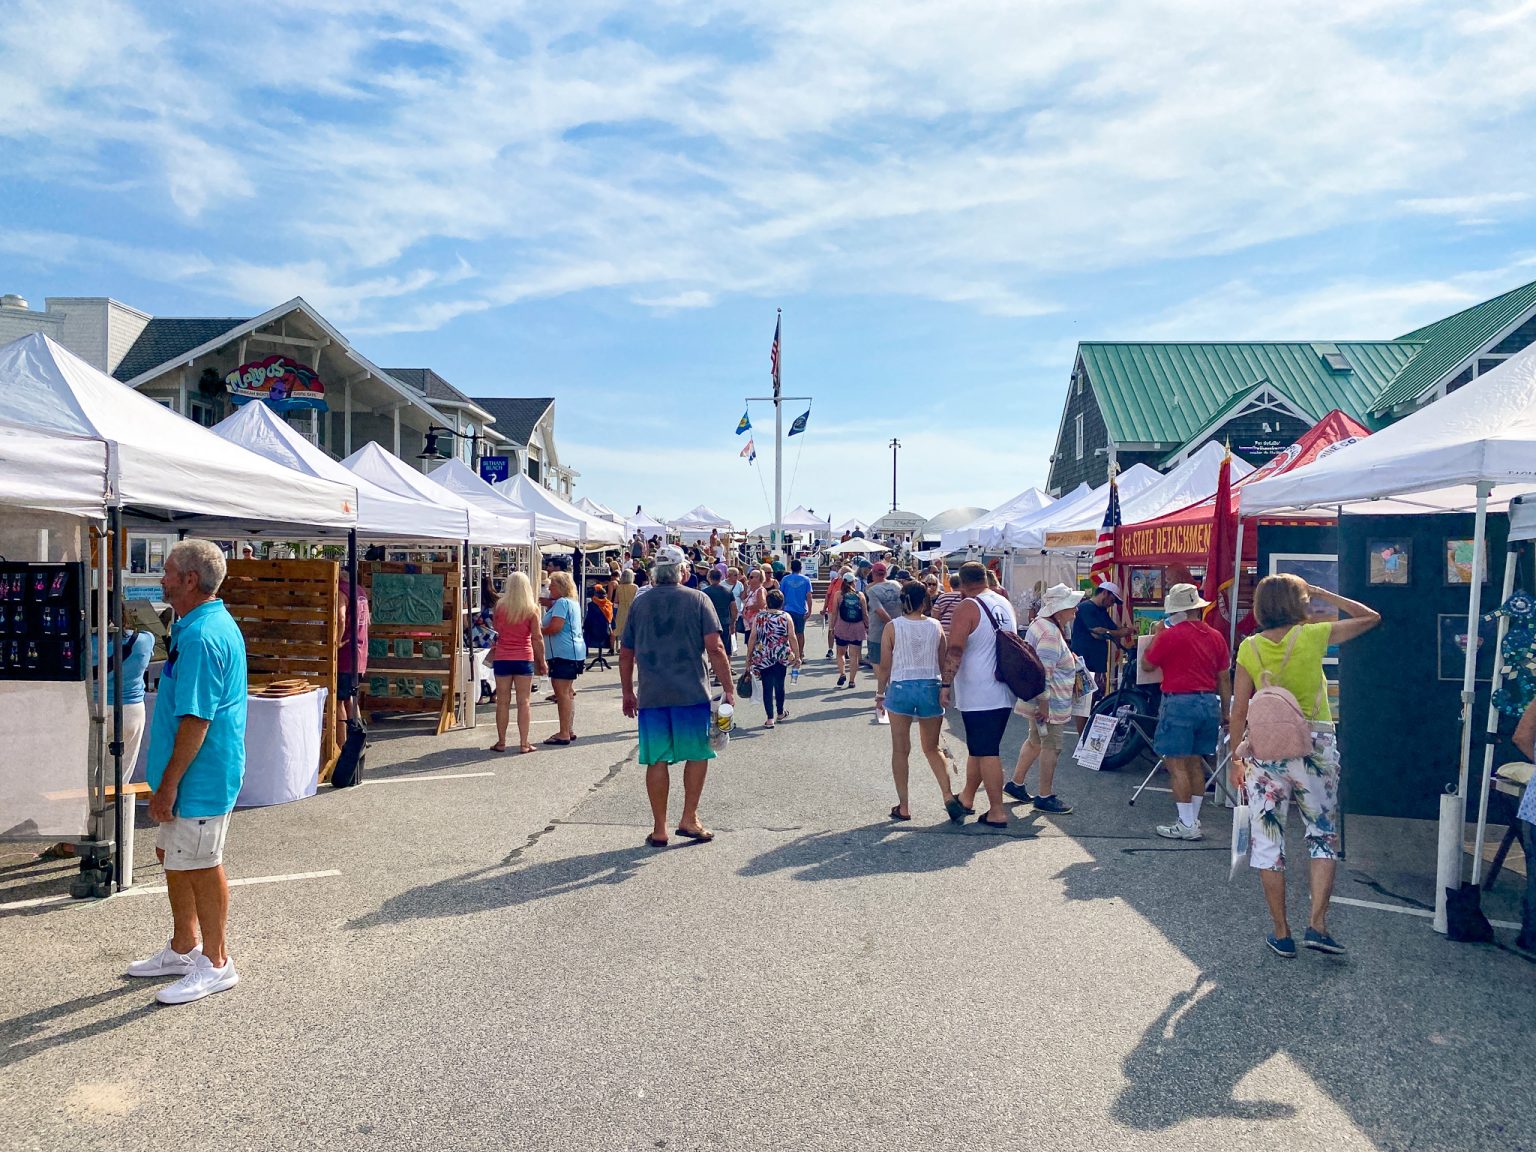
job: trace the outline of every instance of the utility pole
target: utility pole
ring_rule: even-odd
[[[783,459],[783,435],[781,381],[782,369],[782,309],[777,309],[772,379],[775,414],[775,497],[774,546],[776,550],[783,548],[783,511],[782,507],[783,491],[782,465]]]
[[[892,486],[891,509],[892,513],[897,510],[897,454],[901,445],[898,439],[892,438],[889,445],[892,451]]]

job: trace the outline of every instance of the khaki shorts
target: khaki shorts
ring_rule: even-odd
[[[167,823],[159,825],[156,834],[156,847],[164,853],[163,867],[168,871],[175,870],[188,871],[214,868],[221,866],[230,813],[219,816],[203,817],[178,817]]]
[[[1061,751],[1065,749],[1065,743],[1068,733],[1076,734],[1075,725],[1069,722],[1040,724],[1031,714],[1029,718],[1029,740],[1039,743],[1042,747]]]

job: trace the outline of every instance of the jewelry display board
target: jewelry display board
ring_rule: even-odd
[[[365,709],[372,715],[395,713],[437,713],[439,735],[453,726],[456,698],[455,664],[462,631],[461,568],[456,561],[377,561],[359,564],[359,581],[369,594],[370,620],[367,671],[359,690],[366,693]]]
[[[274,680],[301,678],[327,690],[321,749],[320,780],[328,780],[339,755],[335,718],[340,637],[339,565],[329,560],[243,560],[228,560],[226,578],[219,594],[246,639],[248,687],[256,692]]]

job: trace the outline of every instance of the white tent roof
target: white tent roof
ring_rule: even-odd
[[[859,531],[868,532],[870,528],[870,524],[856,518],[851,518],[835,527],[832,531],[840,536],[844,532],[854,532]]]
[[[1032,550],[1044,547],[1047,534],[1057,532],[1097,530],[1103,520],[1108,502],[1109,487],[1106,483],[1081,496],[1075,494],[1059,501],[1023,525],[1012,525],[1006,535],[1007,546]],[[1123,509],[1126,503],[1163,479],[1162,474],[1144,464],[1137,463],[1118,475],[1117,482]]]
[[[1069,515],[1080,504],[1094,501],[1100,489],[1095,489],[1084,481],[1079,487],[1046,507],[1005,520],[1000,524],[979,531],[976,544],[984,549],[1038,548],[1043,545],[1044,533],[1035,531],[1036,527]]]
[[[494,486],[495,490],[538,518],[540,534],[544,532],[546,518],[572,525],[571,529],[561,528],[561,539],[585,544],[620,545],[625,538],[619,526],[600,517],[590,515],[535,482],[525,475],[520,473]]]
[[[391,492],[354,473],[305,438],[264,403],[251,402],[237,409],[234,413],[209,430],[218,436],[290,470],[357,487],[357,529],[360,536],[371,538],[461,540],[468,536],[468,514]]]
[[[1479,483],[1492,485],[1489,508],[1501,508],[1536,481],[1536,348],[1534,344],[1447,396],[1384,429],[1295,470],[1243,486],[1240,507],[1244,515],[1285,508],[1340,507],[1345,511],[1376,513],[1473,510]]]
[[[864,538],[853,538],[848,541],[837,544],[827,549],[826,554],[830,556],[838,556],[863,553],[877,553],[886,552],[890,550],[887,546]]]
[[[110,488],[100,487],[87,515],[104,516],[107,504],[114,501],[150,516],[204,515],[240,521],[349,528],[356,524],[356,486],[296,473],[229,443],[95,369],[42,334],[32,334],[0,348],[0,423],[74,439],[79,453],[78,440],[95,440],[108,445],[107,472]],[[87,492],[82,488],[77,459],[75,481],[61,485],[59,497],[43,507],[82,510]],[[25,463],[20,447],[25,436],[12,432],[5,471]]]
[[[895,509],[877,518],[870,526],[869,530],[883,534],[907,535],[914,532],[924,524],[928,518],[921,514],[912,513],[899,509]]]
[[[1007,501],[992,511],[979,515],[968,522],[942,530],[940,534],[941,549],[947,553],[982,543],[982,533],[1013,520],[1033,515],[1055,503],[1054,499],[1037,488],[1033,487]]]
[[[1513,541],[1522,541],[1536,539],[1536,493],[1527,493],[1512,499],[1509,503],[1509,531],[1508,540]]]
[[[637,509],[637,514],[625,518],[624,523],[626,538],[632,537],[638,530],[644,538],[659,535],[665,536],[667,530],[666,525]]]
[[[590,515],[616,523],[622,523],[622,517],[604,505],[589,498],[583,497],[575,502],[576,507]]]
[[[495,515],[469,503],[375,443],[370,442],[341,462],[350,470],[375,484],[407,499],[420,500],[461,513],[468,518],[469,540],[473,544],[505,546],[528,542],[527,523]]]
[[[1220,467],[1227,450],[1221,445],[1210,441],[1164,476],[1151,471],[1151,483],[1139,483],[1133,492],[1126,481],[1138,464],[1119,478],[1122,523],[1139,523],[1200,501],[1213,494],[1218,484]],[[1075,551],[1092,546],[1092,541],[1053,541],[1053,534],[1072,532],[1097,532],[1102,523],[1108,501],[1107,485],[1101,497],[1080,506],[1068,519],[1068,523],[1053,522],[1046,529],[1046,547]],[[1234,456],[1231,473],[1234,482],[1254,470],[1252,466]]]
[[[457,459],[449,459],[428,474],[432,480],[481,510],[522,525],[523,537],[514,543],[522,544],[545,540],[540,531],[541,527],[536,517],[496,491],[493,486]]]
[[[785,514],[783,522],[784,531],[799,534],[830,534],[831,529],[828,521],[818,517],[802,505]],[[774,530],[771,523],[753,530],[753,536],[767,536]]]
[[[931,518],[913,534],[916,540],[941,539],[944,532],[967,524],[988,513],[987,509],[979,507],[955,507],[941,512]]]
[[[726,533],[732,530],[731,522],[702,504],[668,523],[670,529],[685,539],[707,539],[713,532]]]
[[[101,518],[104,513],[107,485],[107,447],[103,441],[33,428],[0,424],[0,507],[11,506],[60,512],[83,517]]]

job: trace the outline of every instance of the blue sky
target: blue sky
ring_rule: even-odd
[[[759,435],[759,475],[736,457],[742,396],[764,394],[775,307],[785,309],[785,389],[815,398],[809,433],[786,454],[787,498],[837,518],[875,516],[889,504],[889,439],[902,439],[901,504],[923,514],[961,503],[990,506],[1043,479],[1077,340],[1389,337],[1536,277],[1536,1],[1339,0],[1324,2],[945,0],[559,2],[382,0],[180,4],[162,0],[12,0],[0,36],[8,108],[0,124],[0,289],[27,295],[110,295],[157,315],[252,315],[297,294],[307,297],[376,363],[433,367],[468,393],[554,394],[562,459],[582,472],[578,493],[671,516],[703,501],[747,526],[767,520],[771,433]]]

